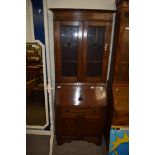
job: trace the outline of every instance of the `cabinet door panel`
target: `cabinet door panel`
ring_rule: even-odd
[[[101,121],[100,116],[93,116],[89,115],[91,116],[84,116],[84,119],[83,124],[84,122],[83,127],[84,125],[83,129],[84,127],[84,132],[83,134],[85,138],[88,137],[94,137],[98,138],[96,137],[100,136],[101,126]]]
[[[80,76],[81,64],[81,56],[82,38],[82,23],[78,22],[60,21],[62,22],[56,21],[55,24],[55,52],[56,70],[56,80],[59,82],[74,82],[78,80]]]
[[[84,33],[83,52],[84,75],[83,74],[84,81],[95,82],[105,81],[106,79],[107,70],[109,50],[110,37],[111,33],[110,28],[110,23],[106,22],[85,22],[84,25]]]
[[[59,117],[58,124],[58,136],[60,140],[63,139],[77,139],[79,132],[79,118],[75,115],[59,115],[61,116],[57,116]]]

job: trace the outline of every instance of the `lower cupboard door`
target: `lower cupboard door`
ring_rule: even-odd
[[[77,139],[79,131],[79,118],[75,115],[71,115],[67,116],[64,115],[60,116],[59,115],[58,130],[58,134],[60,139],[65,139],[63,140],[68,139],[69,141],[69,139],[73,140],[71,139]]]
[[[102,130],[102,125],[101,121],[100,116],[86,116],[84,117],[83,126],[83,135],[84,139],[91,142],[100,143],[100,141],[102,136],[102,132],[103,128]]]

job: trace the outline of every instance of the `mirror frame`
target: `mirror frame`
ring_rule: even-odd
[[[44,130],[48,125],[50,125],[49,117],[49,113],[48,100],[48,88],[47,77],[46,68],[46,64],[45,53],[46,55],[45,50],[45,45],[41,42],[38,40],[34,40],[36,41],[28,41],[25,43],[37,43],[41,46],[42,50],[42,57],[43,67],[43,71],[44,87],[44,92],[45,104],[45,108],[46,122],[43,126],[39,125],[27,125],[26,123],[26,129],[40,129]]]

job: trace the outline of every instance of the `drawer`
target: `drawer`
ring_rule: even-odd
[[[61,113],[67,113],[65,114],[69,113],[73,113],[76,114],[74,113],[81,114],[96,114],[94,115],[98,114],[100,114],[104,111],[103,110],[102,108],[89,108],[81,107],[83,108],[79,107],[81,108],[77,107],[75,108],[65,107],[61,108],[63,107],[59,108],[58,107],[58,111]]]

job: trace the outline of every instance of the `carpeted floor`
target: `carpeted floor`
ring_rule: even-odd
[[[41,126],[45,124],[46,122],[46,116],[45,109],[45,105],[41,105],[37,103],[30,103],[32,104],[27,104],[26,107],[26,124],[29,125],[41,125]]]
[[[59,146],[55,144],[53,146],[53,154],[51,155],[107,155],[107,152],[105,147],[103,146],[96,146],[95,144],[86,142],[84,141],[73,141],[70,143],[66,143],[62,145],[59,145]]]
[[[26,134],[26,155],[49,155],[50,147],[50,137],[52,136],[42,135],[38,135]]]
[[[96,146],[95,144],[86,142],[87,141],[73,141],[70,143],[66,143],[62,145],[57,145],[54,137],[53,144],[53,151],[52,155],[107,155],[107,153],[106,148],[104,144],[101,146]],[[50,147],[50,136],[40,135],[32,135],[27,134],[26,137],[26,155],[49,155]]]

